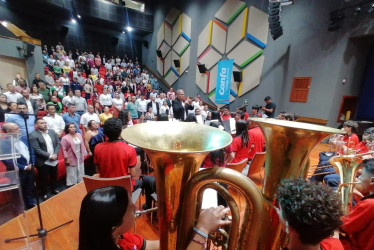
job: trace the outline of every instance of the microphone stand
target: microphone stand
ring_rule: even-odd
[[[37,191],[37,187],[35,179],[35,171],[33,163],[31,168],[32,176],[34,187],[34,196],[36,199],[36,205],[37,209],[40,228],[37,229],[37,233],[35,234],[31,234],[27,236],[16,237],[16,238],[5,239],[5,243],[8,243],[16,240],[23,239],[30,237],[34,237],[38,236],[42,241],[42,249],[45,250],[45,239],[48,233],[73,222],[73,220],[68,221],[62,224],[48,230],[43,227],[43,223],[41,210]],[[26,130],[26,136],[28,144],[28,149],[30,156],[30,161],[32,158],[32,154],[30,141],[28,129],[27,124],[27,119],[31,116],[37,116],[34,114],[30,114],[21,112],[19,113],[7,113],[21,116],[23,118]]]

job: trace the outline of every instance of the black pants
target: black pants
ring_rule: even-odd
[[[152,199],[151,194],[155,193],[156,192],[156,188],[155,177],[153,176],[142,176],[141,180],[135,180],[136,182],[135,187],[134,185],[133,190],[135,190],[138,188],[143,188],[145,192],[146,199],[146,203],[149,209],[150,208],[151,208],[152,203]]]
[[[34,195],[34,191],[33,174],[31,171],[23,170],[20,169],[19,172],[20,184],[21,184],[23,196],[26,208],[33,206],[36,202]]]
[[[41,165],[43,166],[37,166],[39,183],[39,191],[40,189],[42,195],[46,195],[47,193],[48,175],[50,178],[50,184],[51,190],[55,190],[56,189],[57,179],[57,172],[58,174],[57,166]]]

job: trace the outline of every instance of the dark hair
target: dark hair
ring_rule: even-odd
[[[257,109],[255,110],[259,111],[260,107],[259,105],[254,105],[253,104],[252,109]]]
[[[366,134],[364,133],[370,134],[374,133],[374,127],[370,127],[366,129],[365,129],[363,133]]]
[[[121,110],[118,115],[118,120],[119,118],[122,122],[122,124],[123,126],[128,125],[129,120],[128,115],[129,115],[129,111],[127,110]]]
[[[106,249],[110,250],[119,249],[116,245],[112,237],[112,228],[120,226],[122,223],[123,218],[129,204],[128,195],[127,191],[123,187],[117,186],[108,186],[91,191],[83,199],[80,211],[79,224],[79,250],[93,250]]]
[[[284,116],[285,120],[292,121],[296,120],[295,119],[294,114],[292,113],[285,113]]]
[[[354,121],[350,120],[347,120],[349,121],[345,121],[343,124],[343,128],[345,126],[352,128],[352,132],[355,133],[357,132],[358,127],[358,123]]]
[[[197,124],[197,120],[195,115],[193,114],[188,114],[187,118],[186,116],[185,122],[196,122]]]
[[[90,130],[92,126],[93,121],[94,122],[97,122],[95,120],[90,120],[87,124],[87,126]]]
[[[211,114],[211,120],[218,120],[219,123],[222,124],[222,120],[219,112],[217,111],[212,111]]]
[[[283,180],[278,188],[277,193],[278,204],[280,205],[282,213],[282,217],[287,221],[291,227],[295,229],[299,236],[300,241],[304,244],[312,245],[316,245],[322,241],[323,239],[333,235],[335,229],[337,229],[342,223],[340,218],[343,214],[341,208],[341,199],[332,189],[322,185],[306,181],[306,180],[301,179],[287,180]]]
[[[47,104],[46,107],[47,111],[49,107],[56,107],[52,104]]]
[[[369,174],[374,175],[374,158],[370,158],[372,159],[367,159],[363,160],[361,164],[362,164],[362,165]]]
[[[271,97],[270,96],[266,96],[264,99],[264,101],[271,100]]]
[[[114,140],[118,139],[122,131],[122,122],[120,119],[116,118],[111,118],[107,119],[103,126],[103,132],[109,139],[110,140]]]
[[[165,113],[160,113],[157,118],[157,121],[168,121],[169,119],[168,120],[168,115]]]
[[[69,134],[69,127],[70,125],[74,125],[76,128],[77,130],[77,127],[75,123],[71,122],[71,123],[66,124],[64,130],[64,131],[66,135]]]
[[[246,106],[242,106],[238,108],[240,109],[239,110],[244,112],[245,114],[246,110]]]
[[[241,120],[242,118],[242,121],[245,117],[245,113],[242,111],[240,110],[235,113],[240,117]]]
[[[246,121],[242,120],[238,120],[237,122],[236,120],[236,137],[241,137],[242,141],[242,143],[241,147],[246,148],[248,148],[249,141],[248,130],[248,126]]]

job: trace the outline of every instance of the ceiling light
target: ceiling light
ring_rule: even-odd
[[[72,23],[76,23],[76,21],[73,17],[71,20]]]
[[[122,31],[123,34],[125,34],[125,31]]]
[[[130,32],[134,29],[132,27],[128,26],[127,25],[126,29],[129,33]]]
[[[81,17],[78,13],[77,17],[80,19],[81,19]]]
[[[5,28],[6,27],[8,26],[8,23],[5,21],[3,21],[2,24]]]
[[[358,16],[361,12],[362,11],[361,7],[357,7],[353,9],[355,10],[353,12],[354,16]]]
[[[369,14],[374,12],[374,2],[370,4],[370,9],[369,7],[368,12]]]

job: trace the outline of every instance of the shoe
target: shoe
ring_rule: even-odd
[[[47,195],[43,195],[42,197],[43,201],[45,201],[49,198],[48,197]]]
[[[59,191],[56,189],[54,189],[54,191],[53,189],[51,193],[55,195],[59,194]]]

